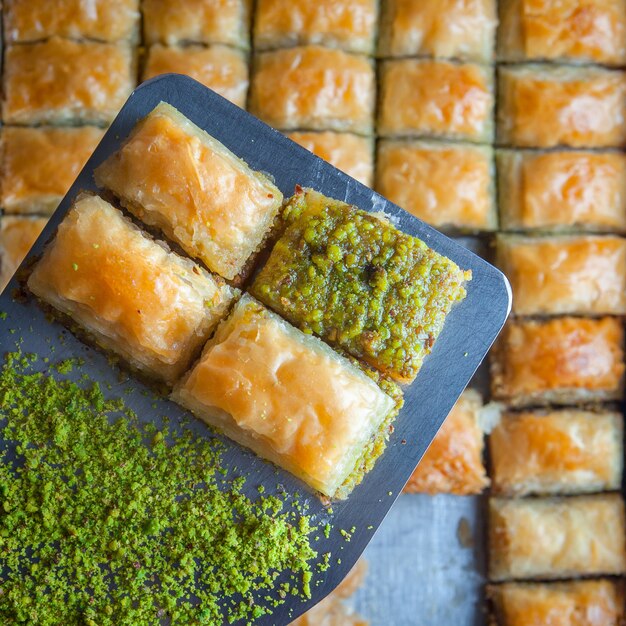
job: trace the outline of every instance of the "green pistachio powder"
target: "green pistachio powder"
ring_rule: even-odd
[[[317,555],[311,545],[311,534],[315,529],[296,501],[261,495],[253,502],[242,493],[244,478],[228,479],[220,468],[222,445],[217,439],[203,440],[183,427],[143,425],[121,399],[106,399],[98,385],[84,376],[78,384],[66,379],[73,364],[65,362],[42,373],[35,371],[36,357],[10,353],[0,373],[0,426],[3,440],[15,442],[17,457],[11,461],[6,449],[0,452],[0,624],[35,624],[43,626],[138,626],[165,622],[185,625],[222,624],[224,613],[230,622],[242,620],[248,623],[282,603],[287,594],[310,597],[311,562]],[[278,586],[278,598],[268,596]]]

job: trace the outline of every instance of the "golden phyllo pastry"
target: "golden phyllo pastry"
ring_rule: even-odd
[[[164,46],[160,44],[155,44],[149,48],[145,67],[143,73],[143,80],[147,80],[157,75],[169,73],[186,74],[210,88],[240,107],[245,108],[248,85],[248,66],[246,55],[238,49],[217,44],[208,47],[195,45],[182,47],[176,46]]]
[[[576,67],[529,64],[518,66],[504,66],[499,69],[498,92],[499,97],[498,114],[498,143],[521,147],[552,147],[560,145],[574,147],[626,147],[626,72],[593,67]]]
[[[136,85],[134,54],[129,44],[83,43],[55,37],[41,43],[8,46],[5,52],[3,122],[28,125],[44,123],[63,124],[82,123],[107,124],[111,122]]]
[[[310,45],[258,54],[255,59],[251,85],[250,112],[270,125],[282,130],[326,130],[349,131],[361,134],[372,134],[375,99],[375,75],[372,61],[366,57],[314,45]]]
[[[580,493],[619,489],[621,485],[623,464],[623,419],[620,413],[604,412],[594,412],[572,409],[545,411],[529,411],[517,413],[505,413],[490,435],[489,444],[492,472],[492,492],[501,495],[512,496]]]
[[[191,256],[201,260],[211,270],[228,279],[239,278],[248,267],[250,258],[259,248],[271,227],[282,201],[282,194],[266,176],[254,171],[225,147],[168,104],[161,103],[138,124],[120,150],[107,159],[95,172],[96,183],[114,192],[128,209],[145,223],[159,228]]]
[[[497,240],[497,264],[510,280],[513,292],[513,313],[517,315],[547,315],[566,314],[589,315],[626,315],[626,239],[615,236],[588,235],[576,236],[529,237],[500,235]]]
[[[438,228],[449,228],[473,231],[495,230],[497,226],[497,215],[494,194],[493,152],[489,147],[433,141],[396,141],[384,140],[379,143],[376,180],[376,188],[379,193],[420,219]]]
[[[441,58],[452,58],[487,63],[492,61],[497,20],[495,0],[383,0],[380,31],[379,54],[384,57],[419,56]]]
[[[139,27],[139,0],[4,0],[4,29],[5,39],[8,43],[42,41],[53,36],[58,36],[77,40],[84,39],[108,42],[137,39]]]
[[[426,493],[431,494],[448,493],[458,495],[478,494],[490,484],[482,458],[483,450],[483,432],[479,423],[479,416],[482,406],[482,399],[479,393],[473,390],[466,390],[447,417],[440,430],[404,488],[405,493]]]
[[[395,401],[382,391],[372,379],[321,341],[294,328],[246,294],[238,303],[229,318],[219,326],[213,338],[207,343],[200,360],[175,389],[173,398],[229,437],[290,472],[323,494],[332,497],[357,468],[368,443],[377,433],[389,414],[395,411]]]
[[[561,151],[554,152],[499,150],[496,157],[498,177],[500,216],[503,229],[513,230],[570,230],[579,229],[589,231],[626,232],[626,155],[617,152]]]
[[[378,132],[383,136],[434,137],[488,143],[492,140],[493,132],[492,115],[493,101],[492,71],[484,66],[446,61],[437,61],[413,59],[383,61],[381,68],[381,94],[378,118]]]
[[[344,133],[329,131],[323,132],[293,132],[288,134],[289,138],[329,163],[365,185],[372,187],[374,172],[373,141],[372,137],[365,137],[349,133]]]
[[[500,60],[509,61],[538,60],[555,60],[567,62],[594,63],[609,65],[626,65],[626,1],[621,0],[504,0],[499,3],[501,24],[498,30],[498,56]]]
[[[5,127],[2,131],[2,165],[0,172],[2,195],[2,205],[7,213],[52,213],[71,186],[105,132],[98,127],[86,126],[78,128],[64,128],[42,127],[35,128]]]
[[[546,499],[491,499],[489,505],[489,573],[491,580],[500,581],[515,579],[551,579],[608,574],[617,575],[626,573],[626,530],[623,499],[619,494]]]
[[[592,319],[566,317],[543,321],[530,320],[509,322],[498,339],[492,353],[492,394],[497,399],[504,400],[518,406],[553,403],[570,404],[578,402],[618,400],[623,397],[624,355],[623,347],[624,335],[621,321],[613,318]]]
[[[105,348],[121,356],[133,366],[154,378],[172,384],[187,368],[217,323],[226,313],[229,305],[236,292],[191,261],[173,253],[164,245],[149,238],[119,211],[97,196],[81,195],[64,218],[53,241],[49,244],[28,281],[28,286],[35,295],[65,314],[90,334]]]
[[[162,43],[169,45],[181,43],[219,43],[247,49],[249,45],[249,14],[250,0],[142,0],[144,42],[147,44]]]
[[[254,41],[256,49],[263,50],[286,47],[294,45],[313,44],[339,48],[349,52],[373,54],[378,12],[377,0],[257,0],[254,24]]]

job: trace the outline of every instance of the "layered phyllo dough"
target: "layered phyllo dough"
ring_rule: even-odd
[[[219,326],[214,336],[207,344],[199,361],[175,389],[173,398],[229,437],[290,472],[326,496],[333,497],[364,462],[363,455],[390,415],[396,411],[396,402],[361,370],[318,339],[296,329],[246,294],[237,304],[229,318]]]
[[[623,343],[624,334],[621,322],[616,318],[587,319],[583,318],[564,317],[545,321],[530,320],[509,322],[498,339],[492,353],[492,393],[495,398],[519,406],[553,403],[566,404],[581,402],[619,400],[623,395],[624,359]]]
[[[282,203],[282,194],[266,176],[251,169],[223,145],[198,127],[170,105],[161,103],[137,125],[120,150],[107,159],[95,172],[96,183],[114,192],[128,209],[146,224],[157,227],[191,256],[200,260],[211,270],[230,280],[240,277],[249,267],[249,262],[264,240]]]
[[[480,424],[480,413],[483,405],[481,395],[474,390],[466,390],[447,417],[441,428],[403,490],[407,493],[425,493],[433,495],[441,493],[460,495],[478,494],[489,485],[483,460],[483,431]]]
[[[58,36],[77,40],[84,39],[108,42],[137,39],[139,27],[139,0],[5,0],[3,17],[5,41],[9,43],[41,41],[54,36]]]
[[[105,348],[121,356],[133,366],[153,378],[172,384],[187,369],[219,320],[224,316],[236,292],[193,262],[172,252],[164,245],[151,239],[101,197],[82,194],[75,202],[61,223],[55,238],[47,247],[28,280],[28,286],[34,294],[64,314],[90,334]]]
[[[251,85],[250,112],[270,125],[282,130],[324,130],[349,131],[361,134],[372,134],[376,84],[373,62],[369,58],[315,45],[309,45],[258,54],[255,59]]]
[[[550,147],[559,146],[603,148],[602,147],[626,147],[626,72],[592,67],[585,68],[530,64],[518,66],[504,66],[499,69],[498,92],[499,97],[498,114],[498,143],[522,147]]]
[[[288,134],[289,138],[363,184],[371,187],[373,183],[374,171],[373,139],[351,133],[345,133],[329,131],[319,132],[296,131]]]
[[[142,0],[144,42],[148,44],[161,43],[169,45],[184,43],[226,44],[245,49],[249,48],[249,22],[250,0]]]
[[[248,65],[246,56],[241,50],[217,44],[210,46],[189,45],[184,47],[176,46],[164,46],[160,44],[155,44],[149,48],[143,74],[143,80],[147,80],[157,75],[169,73],[185,74],[210,88],[240,107],[245,109],[248,87]]]
[[[0,220],[0,292],[4,289],[41,233],[47,222],[47,218],[37,217],[21,217],[3,216]]]
[[[618,575],[626,573],[626,530],[623,499],[617,494],[540,499],[491,499],[489,505],[489,573],[491,580],[500,581],[515,579],[553,579],[570,577],[600,575]]]
[[[490,586],[487,591],[492,607],[493,616],[496,626],[621,626],[626,618],[624,581],[609,579],[592,580],[546,583],[508,583]]]
[[[28,125],[45,123],[60,124],[86,123],[107,124],[111,122],[136,85],[134,54],[129,44],[91,43],[79,42],[55,37],[41,43],[12,45],[5,50],[4,79],[3,122]]]
[[[412,59],[384,61],[381,66],[381,93],[378,120],[378,133],[386,137],[395,136],[434,137],[484,143],[489,143],[493,136],[492,116],[494,100],[491,70],[484,66],[452,62]]]
[[[544,60],[624,66],[626,62],[626,2],[622,0],[525,0],[504,0],[499,3],[500,13],[500,26],[498,30],[498,59],[505,61]]]
[[[394,57],[413,56],[460,59],[486,63],[492,61],[497,20],[495,0],[383,0],[380,30],[379,53],[382,57]]]
[[[569,230],[580,229],[589,231],[626,232],[626,155],[618,152],[568,151],[551,152],[500,150],[496,154],[501,225],[506,230]]]
[[[497,264],[510,280],[513,292],[513,313],[517,315],[543,315],[566,314],[589,315],[626,315],[626,239],[615,236],[586,235],[582,236],[567,235],[537,238],[521,236],[499,235],[497,241]]]
[[[435,342],[453,305],[465,297],[465,284],[472,274],[461,270],[456,264],[432,250],[422,241],[398,230],[382,214],[371,214],[339,201],[327,198],[315,191],[299,189],[283,210],[285,229],[251,287],[252,294],[301,329],[312,332],[401,382],[409,382],[414,379]]]
[[[7,213],[52,213],[68,190],[103,136],[104,131],[91,125],[78,128],[65,128],[43,127],[34,128],[6,127],[2,129],[2,164],[0,171],[2,205]]]
[[[617,490],[621,487],[623,464],[623,419],[621,414],[606,411],[594,412],[572,409],[511,413],[505,413],[490,435],[489,445],[492,473],[492,492],[500,495],[511,496],[581,493],[608,490]]]
[[[263,50],[287,47],[295,45],[315,44],[343,49],[349,52],[373,54],[378,14],[378,0],[257,0],[254,27],[254,44],[256,49]]]
[[[417,217],[438,228],[449,228],[473,231],[490,231],[497,229],[497,215],[495,195],[493,153],[491,148],[464,144],[429,141],[400,141],[384,140],[379,143],[376,178],[376,189],[379,193]]]

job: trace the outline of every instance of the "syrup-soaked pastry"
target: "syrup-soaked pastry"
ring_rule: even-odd
[[[149,44],[160,43],[171,45],[186,43],[224,44],[245,49],[249,48],[249,20],[251,0],[142,0],[144,43]]]
[[[504,0],[499,2],[500,16],[500,26],[498,30],[498,59],[506,61],[545,60],[566,62],[591,63],[622,66],[626,64],[626,0],[620,0],[516,0]]]
[[[376,84],[373,63],[367,57],[314,45],[309,45],[258,54],[255,59],[251,85],[250,112],[270,125],[282,130],[324,130],[349,131],[361,134],[372,134]]]
[[[593,67],[550,66],[546,65],[529,64],[517,66],[504,66],[499,69],[498,90],[499,99],[497,120],[499,144],[523,147],[552,147],[559,146],[600,148],[605,147],[626,147],[626,72]]]
[[[312,132],[297,131],[288,134],[289,138],[313,153],[362,183],[371,187],[373,183],[374,171],[373,140],[371,137],[365,137],[349,133],[343,133],[330,131]]]
[[[55,37],[40,43],[11,45],[5,50],[3,121],[10,124],[32,125],[45,123],[58,124],[88,123],[105,125],[110,123],[131,93],[136,83],[134,53],[128,43],[107,43],[79,42]]]
[[[441,493],[460,495],[480,494],[489,484],[482,457],[484,445],[483,431],[480,425],[480,411],[483,405],[481,395],[474,390],[466,390],[459,399],[417,467],[404,489],[404,493],[425,493],[433,495]]]
[[[572,409],[542,411],[538,410],[515,413],[505,413],[490,434],[489,445],[492,470],[492,492],[499,495],[510,496],[557,494],[570,494],[619,489],[622,481],[623,461],[623,419],[621,414],[606,411],[594,412]]]
[[[380,30],[379,53],[381,57],[401,57],[412,56],[459,59],[485,63],[492,62],[497,21],[495,0],[383,0]]]
[[[192,257],[200,259],[211,270],[230,280],[240,277],[263,242],[282,203],[282,194],[266,176],[251,169],[222,144],[202,130],[170,105],[162,102],[147,116],[139,122],[121,148],[96,169],[95,178],[98,185],[113,191],[127,208],[145,223],[160,229]]]
[[[47,218],[39,217],[3,216],[0,220],[0,292],[4,289],[38,237],[47,223]]]
[[[139,0],[4,0],[4,34],[6,43],[19,43],[39,41],[55,36],[77,40],[84,39],[108,42],[137,39],[139,27]]]
[[[599,495],[559,498],[491,499],[489,505],[489,578],[499,582],[514,579],[553,579],[600,575],[620,575],[626,573],[626,530],[623,498],[618,494]]]
[[[615,236],[587,235],[564,235],[538,238],[513,235],[499,235],[497,241],[497,264],[511,282],[513,293],[513,314],[529,316],[566,314],[587,315],[626,315],[626,239]]]
[[[390,414],[396,411],[395,401],[361,370],[320,340],[295,328],[245,294],[238,302],[229,318],[221,324],[207,344],[199,361],[174,390],[173,399],[234,440],[293,474],[326,496],[333,497],[355,471],[359,471],[367,445],[376,435]]]
[[[59,226],[57,234],[34,269],[28,281],[28,286],[35,295],[67,316],[93,336],[106,349],[121,356],[133,366],[157,380],[172,384],[183,374],[218,322],[225,314],[236,292],[190,260],[171,252],[165,245],[151,239],[114,207],[97,196],[81,194]]]
[[[624,581],[611,579],[543,583],[506,583],[488,586],[487,593],[491,603],[496,626],[577,626],[622,626],[626,617]]]
[[[620,400],[623,396],[624,362],[624,333],[621,321],[608,317],[597,319],[565,317],[545,321],[531,320],[510,321],[505,327],[492,352],[492,393],[495,399],[506,401],[516,406],[542,405],[551,403],[570,404],[581,402]]]
[[[438,228],[449,228],[473,231],[489,231],[497,229],[497,213],[495,199],[493,152],[490,147],[445,142],[384,140],[379,143],[377,163],[376,188],[379,193],[417,217]]]
[[[91,126],[74,128],[39,127],[35,128],[13,127],[3,127],[2,132],[2,164],[0,171],[2,205],[6,213],[52,213],[71,186],[103,135],[104,130]]]
[[[381,72],[381,94],[378,121],[378,133],[385,137],[394,136],[431,137],[486,143],[491,142],[493,135],[492,113],[494,100],[493,94],[492,71],[484,66],[436,60],[400,59],[383,62]]]
[[[496,154],[501,225],[505,230],[574,230],[616,232],[626,232],[626,155],[618,152],[572,151],[558,151],[554,152],[499,150]]]
[[[217,44],[208,47],[196,45],[182,47],[178,46],[164,46],[160,44],[155,44],[149,48],[143,75],[143,81],[158,75],[169,73],[186,74],[210,88],[240,107],[245,108],[248,85],[248,64],[245,54],[237,49]]]
[[[255,49],[262,50],[281,48],[296,45],[317,44],[356,53],[373,54],[374,48],[378,11],[378,0],[279,0],[257,0],[254,24],[254,37]]]

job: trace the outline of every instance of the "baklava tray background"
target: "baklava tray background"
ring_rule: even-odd
[[[626,0],[380,0],[195,0],[5,0],[3,10],[0,256],[2,285],[8,280],[132,89],[142,81],[164,72],[187,73],[424,220],[462,240],[465,245],[502,266],[514,285],[514,316],[498,349],[495,381],[484,364],[472,386],[478,391],[465,396],[366,552],[369,570],[364,584],[348,602],[355,614],[342,610],[333,623],[385,625],[483,625],[490,619],[488,556],[498,541],[488,538],[489,509],[508,505],[504,497],[564,497],[547,503],[558,521],[551,531],[534,499],[511,503],[532,521],[525,556],[531,562],[541,543],[563,541],[586,544],[593,533],[614,552],[623,552],[605,527],[624,540],[623,501],[612,502],[607,518],[592,517],[600,501],[582,494],[622,490],[623,439],[620,418],[607,420],[607,412],[623,412],[623,316],[626,312],[626,82]],[[626,557],[608,571],[590,562],[577,566],[556,561],[536,578],[601,578],[618,598]],[[525,588],[525,613],[544,610],[554,596],[570,608],[581,587],[550,584]],[[623,605],[593,624],[618,624]],[[590,608],[603,602],[591,589],[584,600]],[[508,614],[498,616],[502,624],[527,624]],[[534,575],[512,570],[505,578],[523,579]],[[309,623],[330,624],[331,617],[311,616]],[[487,434],[502,415],[493,438]]]

